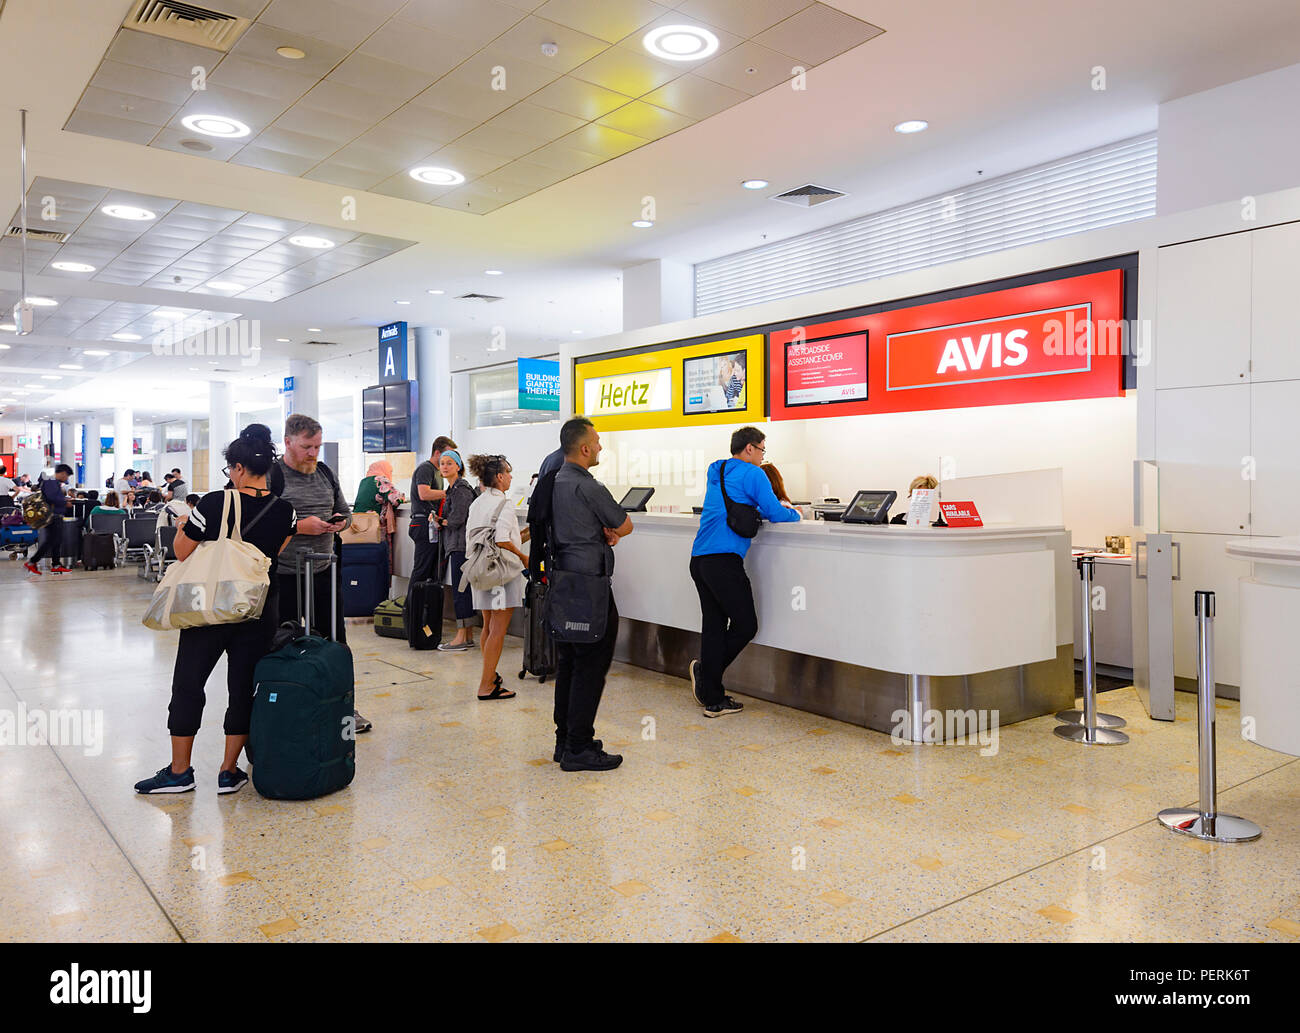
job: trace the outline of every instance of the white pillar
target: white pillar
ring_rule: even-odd
[[[360,470],[356,480],[360,480],[370,462],[364,451],[362,389],[358,388],[353,390],[351,397],[352,401],[352,448]]]
[[[292,411],[285,407],[284,416],[288,416],[290,411],[310,416],[321,421],[318,376],[318,364],[309,360],[297,359],[289,359],[289,374],[294,380],[292,403]]]
[[[562,421],[570,416],[582,412],[583,401],[574,397],[574,387],[573,366],[577,348],[573,342],[561,342],[559,349],[560,396],[558,416]]]
[[[100,452],[101,422],[98,416],[93,416],[84,422],[84,480],[86,487],[99,490],[102,496],[104,490],[103,479],[106,474],[102,468]]]
[[[129,408],[115,408],[113,420],[113,465],[112,469],[115,480],[121,477],[126,469],[135,467],[132,448],[133,436],[133,410]]]
[[[237,435],[232,384],[227,382],[211,381],[209,387],[208,483],[210,490],[219,490],[225,485],[227,478],[221,472],[225,464],[223,452],[226,447]]]
[[[623,331],[664,324],[691,318],[694,314],[694,271],[690,264],[665,260],[653,260],[623,269],[622,277],[623,311]]]
[[[418,382],[419,404],[419,418],[413,434],[412,450],[422,457],[429,456],[433,439],[440,435],[452,436],[454,431],[453,404],[451,382],[451,351],[450,336],[446,328],[418,327],[414,330],[415,350],[415,369],[412,378]]]
[[[73,467],[75,472],[75,460],[76,446],[75,423],[65,421],[59,424],[59,460]]]

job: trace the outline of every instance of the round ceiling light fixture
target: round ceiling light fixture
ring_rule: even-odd
[[[893,127],[895,132],[902,134],[911,134],[923,131],[928,128],[928,122],[924,120],[905,120],[897,124]]]
[[[654,225],[653,221],[644,219],[637,219],[630,224],[634,227],[642,229],[651,227]]]
[[[302,49],[295,47],[286,45],[275,48],[277,55],[290,60],[299,60],[305,58],[306,54]]]
[[[334,242],[324,237],[309,235],[296,235],[289,238],[289,243],[301,247],[313,249],[327,249],[334,247]]]
[[[119,332],[111,335],[114,340],[125,341],[138,341],[142,339],[140,335],[128,332]]]
[[[713,55],[719,48],[718,38],[711,32],[699,26],[683,25],[669,25],[653,29],[644,36],[643,45],[648,52],[657,57],[673,61],[696,61]]]
[[[463,174],[449,168],[430,166],[421,166],[410,170],[409,175],[414,179],[424,184],[439,186],[454,186],[464,183],[466,178]]]
[[[193,151],[202,152],[209,152],[213,150],[212,145],[200,140],[191,138],[187,138],[180,141],[181,146]]]
[[[251,131],[249,126],[235,119],[224,116],[211,114],[196,114],[182,117],[182,125],[187,129],[207,136],[232,139],[248,136]]]
[[[760,190],[765,188],[769,185],[769,181],[762,179],[747,179],[740,184],[743,188],[749,190]]]
[[[152,211],[141,207],[116,203],[103,206],[100,211],[109,216],[120,219],[134,221],[148,221],[156,218],[156,214]]]
[[[89,264],[72,261],[56,261],[51,263],[51,267],[54,269],[67,272],[91,272],[95,271],[96,267]]]

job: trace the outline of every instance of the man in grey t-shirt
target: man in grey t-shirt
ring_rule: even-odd
[[[318,459],[323,437],[322,427],[315,419],[302,414],[291,414],[285,422],[285,453],[272,467],[268,480],[270,490],[292,504],[298,516],[297,533],[279,555],[277,568],[280,620],[301,621],[302,614],[298,604],[300,590],[294,571],[299,559],[307,554],[335,554],[335,535],[351,524],[351,510],[334,473]],[[312,560],[312,626],[319,634],[326,635],[329,627],[331,600],[329,560]],[[338,601],[334,630],[336,640],[346,645],[341,565],[335,562],[332,576]],[[370,731],[371,723],[354,711],[355,731]],[[330,517],[342,514],[342,519],[333,522]]]
[[[551,500],[552,545],[558,569],[608,576],[613,570],[612,546],[633,530],[631,521],[606,488],[591,475],[590,468],[598,464],[602,446],[593,424],[581,416],[565,422],[559,436],[566,463],[556,472]],[[588,644],[557,642],[557,676],[555,686],[556,758],[564,771],[609,770],[621,764],[622,756],[604,753],[601,742],[594,739],[594,721],[614,652],[619,617],[610,588],[605,635],[600,641]]]

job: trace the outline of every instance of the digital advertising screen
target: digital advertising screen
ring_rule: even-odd
[[[715,414],[735,410],[744,410],[747,406],[747,354],[742,351],[683,359],[683,411],[685,415]]]
[[[383,419],[385,406],[384,395],[384,386],[367,387],[363,391],[363,421]]]
[[[409,383],[404,382],[399,384],[391,384],[384,387],[384,417],[389,421],[406,419],[409,415]]]
[[[840,336],[787,342],[785,350],[785,403],[786,407],[819,405],[864,400],[868,398],[867,331]]]
[[[368,453],[385,451],[384,430],[384,421],[380,420],[363,422],[363,451]]]

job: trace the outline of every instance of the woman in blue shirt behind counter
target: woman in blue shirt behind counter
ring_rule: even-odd
[[[713,718],[739,713],[744,706],[725,693],[722,682],[725,671],[757,633],[758,625],[751,586],[743,564],[752,540],[735,533],[728,524],[723,489],[731,503],[755,507],[761,517],[771,523],[800,521],[800,512],[781,503],[761,467],[766,455],[765,435],[755,427],[743,427],[731,434],[731,459],[717,460],[708,468],[706,492],[698,531],[693,544],[690,572],[700,598],[702,614],[701,656],[690,664],[689,673],[695,696],[706,717]]]

